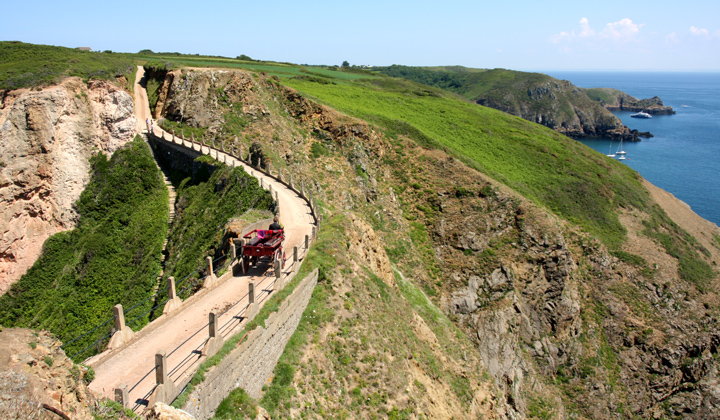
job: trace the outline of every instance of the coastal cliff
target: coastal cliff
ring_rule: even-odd
[[[267,398],[258,403],[281,418],[350,410],[359,419],[381,412],[428,413],[435,417],[486,418],[611,418],[618,412],[645,418],[682,415],[701,418],[720,406],[717,398],[718,300],[713,288],[718,279],[710,266],[720,260],[720,252],[713,239],[720,231],[705,221],[692,219],[691,210],[680,208],[672,197],[661,197],[633,171],[547,129],[472,104],[462,117],[453,121],[452,107],[443,108],[442,94],[402,81],[385,83],[386,92],[397,92],[397,101],[423,101],[423,119],[412,120],[412,107],[405,108],[405,120],[417,124],[428,115],[442,115],[442,121],[456,130],[452,134],[472,142],[471,150],[501,143],[506,170],[495,173],[506,185],[438,148],[420,146],[413,138],[427,139],[409,127],[400,135],[375,129],[365,121],[319,104],[308,97],[343,105],[340,87],[300,77],[287,83],[297,91],[281,86],[269,77],[229,71],[194,71],[166,77],[156,112],[171,121],[185,121],[185,129],[201,127],[226,149],[249,150],[251,142],[273,160],[273,165],[308,187],[321,205],[325,220],[318,243],[321,270],[329,280],[319,283],[314,316],[305,325],[314,337],[288,357],[296,373],[275,386],[298,390],[278,401]],[[384,109],[384,97],[374,95],[375,89],[355,89],[352,104],[364,103],[373,109]],[[564,81],[552,86],[538,85],[525,94],[541,101],[572,87]],[[533,180],[512,181],[514,171],[545,178],[536,194],[525,190]],[[460,123],[469,119],[484,129],[477,140],[466,135]],[[486,167],[493,165],[492,154],[484,149],[473,158]],[[618,242],[593,229],[610,229]],[[549,196],[538,197],[554,183]],[[354,112],[370,116],[367,107]],[[593,220],[580,228],[583,216]],[[529,164],[521,160],[535,151]],[[535,200],[551,200],[539,207]]]
[[[0,215],[0,293],[4,293],[36,260],[46,239],[54,233],[72,228],[77,216],[73,206],[89,179],[90,157],[99,151],[110,154],[135,136],[136,126],[132,99],[129,94],[111,82],[92,80],[86,84],[79,78],[69,78],[51,87],[0,91]]]
[[[478,104],[496,109],[548,127],[572,138],[607,137],[629,141],[639,141],[639,136],[647,137],[652,135],[631,130],[609,111],[587,95],[584,89],[579,88],[568,81],[556,79],[544,74],[498,69],[489,70],[464,68],[460,66],[424,68],[393,65],[389,67],[379,67],[374,69],[389,76],[399,77],[434,86],[456,93]]]
[[[583,89],[590,98],[598,102],[609,111],[625,111],[636,112],[643,111],[650,114],[659,115],[672,115],[676,113],[671,106],[665,106],[661,98],[657,96],[647,99],[638,99],[627,94],[619,90],[611,88],[593,88],[591,89]]]

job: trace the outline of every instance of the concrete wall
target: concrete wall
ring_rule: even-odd
[[[265,322],[265,328],[258,327],[249,334],[243,343],[229,354],[216,366],[206,373],[204,382],[198,385],[190,395],[184,410],[199,420],[205,420],[211,418],[220,402],[235,388],[241,387],[252,397],[258,399],[261,395],[261,389],[270,377],[288,341],[298,326],[301,316],[308,304],[318,278],[318,272],[316,269],[298,285],[290,296],[285,299],[278,312],[272,313]]]

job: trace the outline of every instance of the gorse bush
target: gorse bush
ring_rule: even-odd
[[[67,342],[112,317],[112,307],[120,302],[126,309],[146,299],[151,295],[161,268],[160,260],[163,243],[167,230],[168,210],[168,194],[148,146],[138,136],[134,141],[117,151],[109,160],[102,152],[93,157],[91,179],[76,205],[80,218],[76,229],[54,235],[45,242],[41,256],[22,278],[0,300],[0,323],[4,325],[48,330],[57,335],[61,341]],[[112,322],[106,326],[64,348],[67,354],[72,355],[109,332]],[[137,308],[128,318],[141,314],[149,309],[150,301]],[[148,316],[139,318],[133,326],[135,330],[148,321]],[[95,349],[82,354],[81,358],[89,357]]]

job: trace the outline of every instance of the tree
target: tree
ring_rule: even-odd
[[[347,61],[343,61],[342,66],[342,67],[346,67],[345,68],[350,66],[349,62]]]
[[[255,61],[252,58],[244,54],[240,54],[242,55],[236,57],[237,59],[247,61]]]

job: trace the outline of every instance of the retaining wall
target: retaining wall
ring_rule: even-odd
[[[235,388],[241,387],[252,397],[258,399],[261,395],[262,386],[267,383],[288,341],[298,326],[301,316],[308,304],[318,278],[317,268],[297,286],[291,295],[286,298],[277,312],[271,314],[265,322],[265,328],[258,327],[250,333],[242,344],[225,357],[219,364],[206,373],[204,382],[198,385],[190,395],[184,409],[198,420],[205,420],[211,418],[220,402]]]

